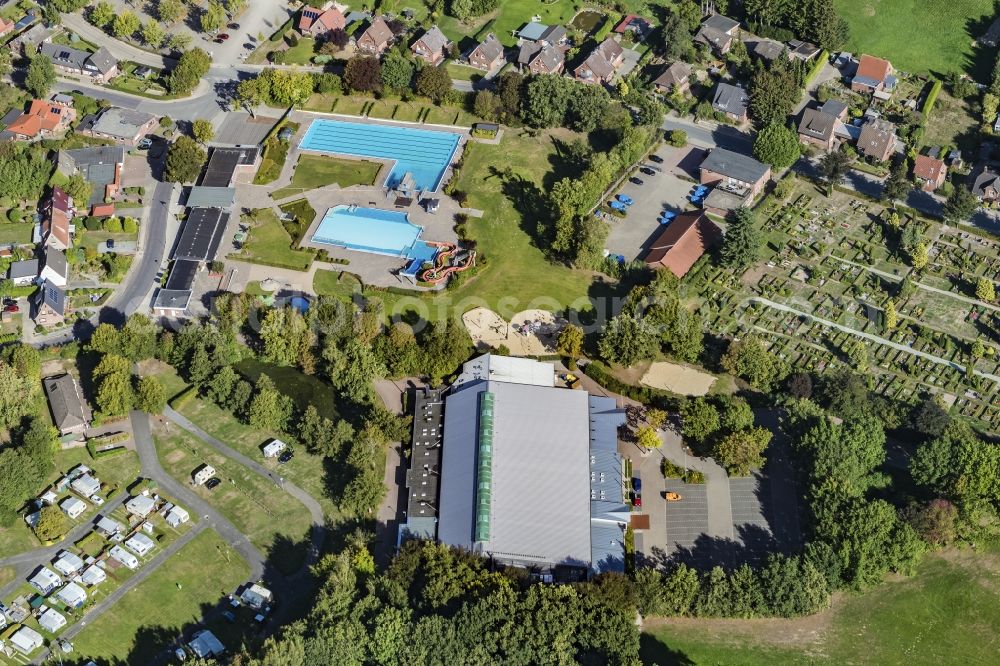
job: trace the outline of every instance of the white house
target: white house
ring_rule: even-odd
[[[122,532],[124,528],[120,523],[106,516],[102,516],[96,524],[97,531],[110,538],[111,537]]]
[[[43,566],[28,582],[44,596],[48,595],[52,591],[61,584],[62,580],[55,572]]]
[[[38,618],[38,623],[42,628],[51,633],[55,633],[66,626],[67,622],[66,618],[56,610],[48,607]]]
[[[44,639],[39,633],[27,626],[22,626],[9,639],[11,644],[20,652],[27,655],[44,645]]]
[[[100,491],[101,485],[98,479],[88,473],[84,473],[72,481],[71,487],[74,491],[83,496],[88,498],[96,494]]]
[[[151,498],[145,495],[139,495],[127,501],[125,505],[126,510],[131,514],[145,519],[155,509],[155,501]]]
[[[65,576],[72,576],[85,567],[82,559],[74,553],[65,550],[60,552],[58,557],[53,563],[54,568]]]
[[[167,524],[173,527],[177,527],[181,524],[188,522],[190,519],[188,512],[184,509],[175,505],[170,510],[165,517]]]
[[[109,552],[109,556],[121,564],[132,570],[137,569],[139,565],[138,559],[130,552],[118,545],[114,545]]]
[[[202,485],[215,475],[216,472],[213,467],[207,464],[204,464],[196,469],[193,474],[193,482],[197,485]]]
[[[240,598],[246,605],[256,610],[260,610],[273,601],[273,594],[269,589],[257,584],[253,584],[246,588],[242,593]]]
[[[91,587],[100,584],[106,580],[107,576],[103,569],[95,564],[89,567],[82,573],[80,578],[82,582]]]
[[[207,630],[202,630],[195,634],[188,646],[197,657],[203,659],[209,659],[216,656],[222,655],[225,651],[225,647],[211,631]]]
[[[58,499],[58,495],[54,491],[50,490],[41,495],[39,499],[46,505],[54,505]]]
[[[155,542],[144,534],[138,533],[132,537],[125,541],[125,546],[137,555],[141,557],[151,551],[155,546]]]
[[[68,280],[69,271],[66,257],[64,253],[51,247],[46,249],[43,266],[39,275],[42,280],[46,280],[59,287],[66,287]]]
[[[55,597],[71,608],[77,608],[83,605],[86,601],[87,595],[83,588],[75,583],[70,582],[56,593]]]
[[[282,440],[277,439],[273,439],[263,447],[263,454],[265,458],[271,458],[276,457],[288,447]]]
[[[83,501],[75,497],[70,497],[63,500],[60,504],[61,509],[72,519],[75,519],[85,512],[88,505]]]

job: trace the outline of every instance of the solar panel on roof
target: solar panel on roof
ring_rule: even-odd
[[[57,57],[60,59],[68,59],[70,55],[71,54],[67,51],[60,51]]]

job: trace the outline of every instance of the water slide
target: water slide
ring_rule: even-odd
[[[439,284],[447,279],[449,275],[466,270],[475,265],[476,252],[471,250],[465,263],[459,266],[448,266],[448,260],[459,251],[455,243],[426,241],[430,244],[442,248],[435,259],[435,266],[424,271],[419,277],[420,281],[435,285]]]

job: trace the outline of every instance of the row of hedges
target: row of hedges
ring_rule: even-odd
[[[190,386],[171,398],[169,402],[170,407],[178,411],[193,400],[198,394],[198,388],[195,386]]]
[[[921,111],[924,122],[926,122],[942,88],[942,80],[936,79],[926,97]]]
[[[807,86],[812,82],[827,63],[829,56],[828,51],[824,49],[819,54],[811,70],[809,71],[804,80],[804,85]]]
[[[105,449],[98,450],[90,440],[88,440],[86,446],[87,450],[92,459],[97,459],[109,457],[123,453],[128,449],[123,446],[117,446]]]

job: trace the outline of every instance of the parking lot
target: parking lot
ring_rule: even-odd
[[[216,133],[213,143],[223,145],[233,145],[252,146],[262,142],[277,122],[276,118],[259,116],[253,119],[248,113],[240,112],[227,113]]]
[[[662,164],[647,160],[643,163],[659,170],[651,176],[636,171],[635,176],[643,181],[642,186],[626,181],[620,190],[621,194],[631,197],[635,202],[628,210],[624,219],[612,218],[610,233],[605,246],[612,254],[624,256],[626,260],[638,259],[644,254],[648,244],[661,231],[657,219],[664,210],[679,212],[692,208],[685,199],[695,185],[677,164],[686,160],[692,149],[662,146],[655,154],[663,159]]]

